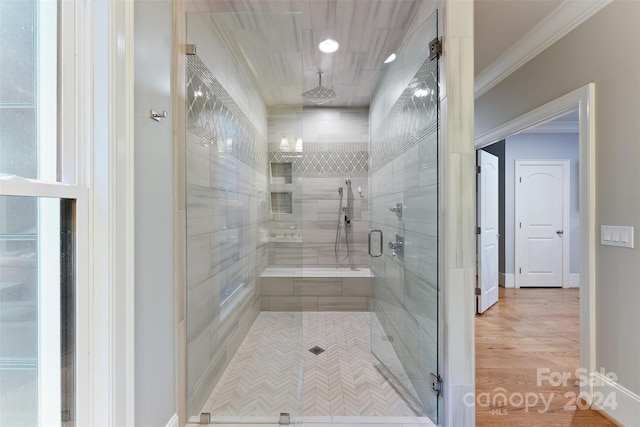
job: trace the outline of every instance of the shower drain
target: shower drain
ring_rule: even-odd
[[[308,350],[315,355],[318,355],[325,351],[324,349],[318,346],[315,346],[312,348]]]

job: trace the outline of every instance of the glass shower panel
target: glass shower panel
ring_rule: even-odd
[[[430,374],[438,375],[438,134],[439,126],[438,59],[429,60],[429,42],[438,36],[436,12],[414,32],[397,54],[397,59],[380,71],[376,77],[371,107],[370,186],[372,194],[370,204],[370,229],[382,231],[384,252],[382,256],[370,258],[374,285],[372,304],[372,352],[381,364],[381,370],[420,414],[438,420],[438,396],[430,387]],[[379,241],[374,241],[372,245],[377,253]],[[374,240],[380,238],[380,233],[373,232]]]
[[[295,295],[291,286],[269,266],[300,270],[302,266],[301,182],[296,181],[296,138],[302,135],[301,105],[289,105],[286,110],[268,108],[282,95],[280,91],[302,94],[301,15],[288,13],[189,13],[187,17],[187,42],[196,46],[196,54],[187,56],[186,84],[187,256],[187,410],[191,421],[200,422],[202,413],[213,422],[236,423],[279,423],[281,413],[288,413],[293,423],[299,416],[302,369],[302,296]],[[288,118],[275,134],[268,125],[274,115]],[[277,74],[273,65],[287,63],[286,72]],[[283,318],[271,317],[269,311],[288,311]]]

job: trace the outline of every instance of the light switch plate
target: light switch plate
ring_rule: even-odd
[[[619,247],[632,248],[634,247],[634,227],[624,226],[613,226],[601,225],[601,244],[606,245]]]

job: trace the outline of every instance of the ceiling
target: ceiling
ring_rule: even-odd
[[[212,15],[212,22],[238,59],[249,72],[267,106],[301,104],[301,93],[318,85],[317,71],[323,71],[323,85],[335,90],[339,97],[324,106],[365,106],[369,104],[372,78],[388,56],[400,47],[404,38],[426,19],[426,14],[434,8],[429,0],[209,0],[188,2],[188,10],[192,12],[260,12],[262,15]],[[476,74],[484,69],[560,4],[563,0],[475,0],[475,66]],[[317,48],[318,43],[325,38],[333,38],[340,42],[340,49],[334,54],[321,53]],[[283,12],[298,12],[293,15],[282,15]],[[304,105],[314,105],[305,100]]]

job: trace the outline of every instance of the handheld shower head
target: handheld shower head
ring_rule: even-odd
[[[352,185],[351,184],[351,180],[350,178],[346,178],[345,183],[348,186]]]

